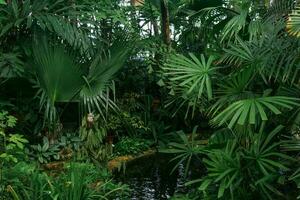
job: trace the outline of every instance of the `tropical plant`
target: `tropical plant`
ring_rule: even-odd
[[[61,136],[58,140],[58,144],[63,147],[66,148],[70,148],[71,150],[78,151],[82,143],[82,139],[79,137],[77,132],[73,133],[66,133]]]
[[[9,78],[20,76],[21,76],[24,71],[23,67],[24,65],[24,64],[21,58],[22,55],[18,52],[13,52],[15,53],[1,53],[0,59],[0,63],[1,71],[0,77],[8,79]],[[5,79],[4,80],[5,82]]]
[[[208,177],[202,181],[201,185],[198,189],[202,191],[206,190],[209,185],[217,182],[219,186],[218,190],[217,199],[223,196],[226,189],[228,189],[231,191],[241,186],[241,173],[240,159],[241,159],[239,154],[235,153],[236,147],[236,141],[231,141],[233,142],[228,142],[225,149],[217,149],[212,151],[208,153],[208,159],[204,159],[204,163],[207,167],[208,173]]]
[[[292,173],[292,176],[288,179],[291,180],[295,181],[295,182],[297,185],[298,189],[300,189],[300,167],[298,170],[297,169],[293,175]],[[300,199],[300,195],[296,198],[299,199]]]
[[[0,107],[17,117],[21,125],[15,126],[15,118],[8,117],[8,113],[0,113],[0,158],[2,173],[0,196],[5,192],[4,198],[27,199],[124,199],[123,192],[127,194],[126,188],[100,176],[95,168],[84,164],[73,163],[56,176],[49,176],[35,167],[20,163],[27,156],[22,153],[28,139],[33,146],[34,158],[43,164],[59,157],[65,161],[69,160],[75,151],[81,161],[92,160],[95,165],[105,163],[112,155],[113,137],[117,135],[116,151],[118,155],[139,153],[149,148],[152,133],[155,144],[162,148],[161,152],[175,154],[176,167],[185,165],[187,174],[193,159],[202,159],[208,174],[200,180],[197,192],[183,195],[182,199],[269,199],[280,198],[287,193],[285,187],[295,188],[299,181],[299,152],[300,98],[299,91],[300,15],[299,0],[146,0],[129,2],[121,0],[68,0],[0,0]],[[206,147],[196,139],[196,127],[191,135],[186,133],[196,125],[213,130]],[[79,136],[63,135],[69,125],[69,115],[75,121],[70,128],[74,132],[79,129]],[[36,137],[48,137],[39,145]],[[14,134],[17,130],[27,135]],[[206,137],[206,132],[198,137]]]
[[[83,199],[88,199],[92,198],[93,195],[96,194],[96,190],[93,191],[88,188],[88,184],[91,183],[93,177],[89,176],[88,173],[88,165],[82,164],[78,164],[74,163],[69,166],[69,167],[67,172],[65,176],[64,176],[59,180],[57,180],[56,185],[58,187],[54,188],[58,191],[54,191],[58,196],[59,199],[73,200],[78,199],[76,200]]]
[[[25,159],[24,148],[26,143],[28,143],[28,140],[23,137],[23,135],[17,134],[8,134],[6,129],[13,128],[16,124],[17,119],[14,117],[10,115],[6,111],[2,111],[1,113],[0,111],[0,193],[3,193],[5,189],[6,185],[5,177],[4,176],[5,174],[4,169],[10,169],[12,163],[16,163],[21,160]]]
[[[208,99],[212,99],[212,89],[211,82],[214,77],[216,68],[213,65],[214,58],[210,57],[206,62],[204,55],[201,55],[201,62],[193,53],[188,55],[192,58],[188,58],[182,55],[175,55],[170,58],[170,62],[167,63],[163,70],[166,71],[166,75],[170,75],[170,81],[176,81],[180,87],[187,88],[184,90],[187,94],[191,94],[192,92],[196,94],[199,99],[205,91]]]
[[[51,192],[49,187],[49,183],[50,179],[45,172],[44,174],[38,170],[35,165],[30,164],[23,162],[19,162],[9,170],[4,170],[4,180],[7,186],[7,190],[3,193],[10,199],[18,200],[22,199],[27,200],[32,199],[36,200],[41,199],[51,199]]]
[[[111,180],[100,180],[98,179],[99,175],[93,166],[86,164],[75,163],[71,163],[68,167],[65,176],[63,176],[55,182],[54,193],[57,194],[58,199],[64,200],[68,200],[68,199],[72,200],[93,199],[102,199],[104,200],[109,199],[115,196],[121,196],[126,194],[127,190],[126,185],[116,185],[113,188],[111,184]]]
[[[81,147],[80,152],[82,156],[83,157],[87,156],[94,161],[99,162],[106,162],[111,154],[112,154],[112,144],[107,143],[106,139],[107,137],[107,130],[104,124],[101,124],[100,117],[99,115],[94,116],[91,112],[90,114],[84,118],[83,118],[81,126],[79,131],[80,137],[83,143],[83,146]]]
[[[107,134],[106,131],[105,127],[101,126],[99,120],[100,115],[95,116],[92,114],[90,114],[82,120],[82,123],[81,128],[79,133],[82,140],[85,141],[86,144],[88,148],[96,148],[100,146],[104,141]]]
[[[210,83],[211,94],[199,95],[197,92],[191,93],[197,86],[203,94],[205,81],[195,82],[196,73],[192,70],[188,71],[183,68],[177,71],[176,64],[172,74],[167,71],[162,76],[169,81],[168,84],[159,84],[171,90],[170,96],[176,96],[169,103],[179,109],[183,109],[184,101],[179,101],[183,96],[181,91],[172,89],[185,87],[183,91],[190,91],[185,99],[195,110],[205,114],[209,117],[211,125],[221,128],[209,142],[210,146],[203,152],[208,156],[203,160],[209,173],[204,179],[196,180],[201,182],[200,189],[204,192],[203,196],[208,196],[212,198],[235,199],[247,198],[251,199],[255,197],[272,199],[276,195],[283,196],[278,185],[283,176],[287,177],[292,169],[293,159],[280,151],[280,147],[287,150],[297,148],[292,141],[279,142],[276,138],[279,134],[280,126],[268,134],[264,131],[253,131],[259,128],[259,124],[267,124],[268,127],[290,118],[288,125],[293,122],[297,122],[299,99],[296,94],[300,91],[296,87],[299,79],[298,69],[299,61],[299,38],[288,35],[287,31],[292,35],[297,36],[297,8],[293,11],[287,23],[284,17],[293,9],[294,1],[279,1],[266,1],[267,4],[250,1],[226,1],[222,6],[205,9],[192,13],[192,17],[196,19],[197,25],[207,37],[209,42],[204,49],[208,56],[215,56],[213,79]],[[193,69],[194,63],[187,62],[183,65]],[[172,60],[168,59],[166,66],[172,65]],[[289,88],[290,92],[282,92],[282,88]],[[188,53],[196,52],[189,49]],[[180,55],[177,59],[184,60]],[[187,52],[182,52],[184,56]]]
[[[280,106],[286,108],[292,109],[292,106],[299,105],[297,102],[298,100],[297,98],[280,96],[272,96],[268,97],[249,98],[237,101],[230,105],[216,116],[212,119],[212,123],[216,123],[219,127],[228,122],[228,127],[231,128],[237,124],[241,125],[254,124],[261,120],[264,121],[268,120],[267,113],[266,115],[268,109],[273,113],[277,115],[283,113],[275,106]],[[218,113],[219,109],[215,109],[213,113]],[[257,120],[257,116],[259,116],[259,120]]]
[[[194,128],[190,138],[182,131],[179,131],[175,134],[177,134],[181,141],[180,143],[176,142],[171,142],[169,143],[167,148],[163,149],[160,149],[159,152],[164,153],[173,154],[177,155],[172,159],[169,162],[178,161],[171,172],[172,173],[177,169],[179,165],[185,163],[185,177],[188,174],[190,166],[192,159],[199,159],[199,153],[200,155],[203,151],[203,145],[199,144],[199,142],[195,139],[196,135],[196,133],[198,126],[194,127]]]
[[[284,142],[273,142],[277,134],[282,130],[283,126],[279,126],[267,134],[262,128],[259,133],[254,133],[248,132],[249,141],[239,139],[229,140],[226,144],[226,148],[212,148],[207,150],[207,158],[203,159],[209,174],[201,180],[196,180],[192,182],[197,182],[201,181],[200,191],[213,192],[210,187],[216,187],[218,192],[216,198],[234,198],[245,197],[245,191],[253,191],[247,194],[249,198],[254,197],[257,191],[261,197],[262,196],[272,200],[274,195],[282,196],[283,195],[276,187],[276,181],[278,181],[282,175],[280,172],[289,171],[289,169],[286,165],[290,162],[294,162],[292,158],[285,154],[281,153],[279,147]]]
[[[78,17],[78,13],[76,9],[77,6],[83,9],[87,8],[83,4],[74,6],[71,9],[70,4],[64,4],[61,0],[45,1],[28,0],[20,2],[16,0],[12,0],[6,5],[1,5],[0,13],[2,17],[1,16],[0,24],[1,30],[0,37],[5,38],[11,35],[15,29],[19,29],[19,31],[28,34],[27,31],[32,32],[36,31],[38,27],[41,30],[48,31],[59,37],[63,39],[71,45],[77,46],[83,50],[81,51],[86,51],[90,44],[88,38],[87,33],[85,32],[76,25],[76,23],[71,23],[71,21],[75,20],[80,20]],[[83,19],[84,17],[80,18]]]
[[[35,74],[37,78],[36,83],[38,90],[37,95],[40,100],[40,108],[45,110],[45,119],[49,120],[51,124],[56,123],[58,119],[55,103],[60,102],[68,102],[79,99],[84,107],[83,108],[90,112],[97,110],[104,120],[106,117],[105,113],[111,108],[116,109],[115,105],[109,97],[108,86],[112,78],[115,74],[122,66],[130,51],[131,47],[125,47],[124,41],[113,45],[108,52],[100,51],[98,55],[91,61],[88,73],[84,73],[84,64],[76,63],[74,57],[65,52],[62,47],[50,47],[45,40],[44,42],[34,47],[34,52],[33,63]],[[68,73],[67,77],[63,76]]]
[[[293,9],[292,13],[289,15],[289,19],[287,23],[287,26],[288,32],[295,36],[299,37],[300,29],[300,12],[299,14],[300,10],[299,5],[297,5],[297,7]]]
[[[151,142],[147,140],[140,138],[121,137],[119,142],[117,142],[114,146],[114,154],[117,155],[134,155],[142,153],[150,148]]]
[[[100,175],[93,165],[81,163],[72,163],[67,165],[65,172],[61,173],[59,177],[55,178],[49,176],[45,173],[41,172],[35,168],[24,163],[20,163],[14,167],[15,173],[6,176],[11,178],[9,181],[8,191],[14,200],[18,200],[23,199],[27,200],[31,199],[38,200],[38,199],[51,200],[57,199],[61,200],[92,199],[101,199],[105,200],[116,197],[126,197],[128,194],[128,189],[126,185],[116,184],[109,180],[104,179],[100,180],[99,178],[105,178]]]
[[[294,153],[295,158],[298,159],[300,150],[300,145],[299,130],[295,129],[293,133],[292,131],[293,136],[287,136],[285,137],[285,141],[282,145],[281,143],[281,149],[286,152]],[[299,163],[299,159],[297,165],[292,166],[293,168],[293,172],[289,178],[289,180],[293,181],[296,183],[298,190],[299,191],[300,185],[300,168],[298,167]],[[300,199],[300,197],[299,192],[298,193],[299,196],[296,198]]]
[[[59,155],[60,150],[61,150],[59,145],[57,144],[50,144],[49,140],[45,137],[43,137],[43,144],[31,145],[31,150],[30,155],[38,161],[39,163],[44,164],[50,162],[54,160],[59,160],[60,158],[60,153]]]
[[[4,163],[14,162],[14,163],[18,162],[18,159],[19,155],[25,156],[22,152],[24,149],[25,144],[28,143],[28,139],[27,141],[23,136],[24,135],[16,134],[7,134],[7,132],[6,132],[8,128],[13,128],[16,124],[17,119],[13,116],[9,115],[8,112],[4,111],[0,113],[0,139],[1,143],[0,148],[0,162],[2,167]]]
[[[200,104],[205,104],[205,100],[200,103],[200,99],[205,99],[211,100],[213,96],[212,82],[216,78],[217,72],[217,67],[215,67],[213,61],[215,60],[213,56],[210,56],[207,61],[202,54],[200,61],[194,54],[190,53],[190,58],[183,55],[172,55],[163,67],[162,66],[163,74],[167,80],[164,81],[170,91],[171,97],[167,103],[166,106],[169,106],[179,102],[174,113],[175,116],[176,112],[185,105],[188,105],[188,109],[186,113],[186,118],[190,107],[192,108],[192,114],[194,114],[196,108]],[[201,98],[204,96],[206,98]]]

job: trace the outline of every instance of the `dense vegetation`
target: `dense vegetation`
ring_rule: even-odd
[[[0,199],[43,200],[130,199],[131,188],[118,182],[108,167],[108,162],[121,156],[137,156],[150,149],[174,156],[175,168],[184,165],[187,177],[195,160],[199,160],[204,166],[202,178],[189,181],[185,184],[191,188],[188,194],[176,195],[175,199],[300,199],[300,48],[300,2],[296,0],[130,0],[0,0]]]

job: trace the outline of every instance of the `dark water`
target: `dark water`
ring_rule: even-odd
[[[180,165],[178,169],[172,174],[170,174],[173,168],[175,163],[169,163],[171,157],[167,156],[164,154],[157,154],[141,158],[140,158],[128,164],[126,168],[126,174],[119,174],[119,180],[128,185],[132,190],[131,200],[161,200],[168,199],[176,193],[187,193],[189,189],[183,185],[192,177],[200,177],[201,173],[200,171],[194,170],[189,172],[189,178],[184,178],[184,166]],[[194,169],[201,169],[194,166]]]

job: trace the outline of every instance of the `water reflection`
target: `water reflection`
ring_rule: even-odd
[[[175,170],[173,174],[170,174],[174,166],[174,162],[173,164],[169,162],[170,159],[171,158],[161,154],[156,154],[156,155],[144,158],[139,159],[131,163],[126,169],[126,173],[119,176],[120,181],[129,185],[132,190],[131,200],[162,200],[169,199],[176,192],[182,193],[186,193],[188,189],[183,184],[188,181],[184,177],[184,166],[181,164],[177,170]],[[193,176],[193,172],[189,172],[189,177]]]

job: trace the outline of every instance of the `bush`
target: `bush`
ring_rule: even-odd
[[[122,155],[135,155],[143,152],[144,151],[149,149],[151,144],[150,143],[149,141],[141,138],[134,138],[124,137],[115,145],[114,150],[114,154],[119,156]]]
[[[6,191],[3,196],[10,200],[9,196],[14,198],[12,199],[37,200],[43,199],[46,200],[51,200],[55,199],[60,200],[73,200],[96,199],[116,199],[114,198],[126,199],[130,193],[127,185],[119,184],[116,183],[111,180],[111,176],[106,169],[100,170],[91,164],[83,163],[71,163],[66,165],[64,171],[54,176],[50,176],[40,170],[36,167],[23,162],[16,164],[10,171],[5,170],[3,174],[7,183]]]

